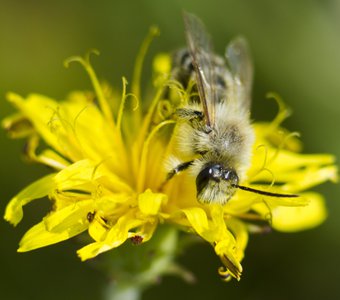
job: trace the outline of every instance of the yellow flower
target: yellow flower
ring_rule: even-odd
[[[142,99],[139,84],[142,62],[149,39],[143,45],[137,64],[131,92],[126,92],[127,82],[123,78],[123,90],[121,95],[104,84],[99,83],[87,57],[83,59],[78,57],[71,58],[68,62],[77,61],[84,66],[92,81],[95,93],[72,92],[66,100],[59,102],[38,94],[31,94],[25,98],[13,93],[8,93],[8,100],[18,109],[19,113],[4,120],[3,124],[12,137],[27,137],[26,155],[32,160],[50,167],[55,171],[25,188],[10,201],[5,211],[5,219],[14,225],[18,224],[23,216],[23,206],[36,199],[48,197],[53,204],[52,210],[25,234],[20,243],[19,252],[28,251],[63,241],[87,231],[93,241],[78,250],[79,257],[83,260],[91,259],[102,253],[119,247],[129,239],[135,244],[147,243],[165,224],[191,235],[198,235],[212,246],[224,265],[218,270],[223,279],[228,280],[232,276],[239,280],[242,272],[241,261],[244,255],[249,233],[264,230],[269,226],[281,231],[298,231],[318,225],[326,218],[326,211],[323,198],[317,193],[306,190],[327,180],[336,180],[337,174],[333,156],[325,154],[304,154],[300,152],[301,145],[298,137],[279,126],[287,114],[287,110],[279,99],[280,111],[272,123],[253,123],[256,136],[253,152],[251,166],[247,172],[247,181],[241,184],[250,187],[273,192],[299,194],[297,198],[270,197],[239,190],[225,206],[201,204],[197,201],[194,180],[188,172],[181,172],[163,186],[167,173],[164,164],[173,151],[171,136],[177,123],[171,118],[178,99],[184,99],[187,91],[180,88],[178,83],[169,80],[170,60],[167,55],[157,56],[154,62],[154,95]]]

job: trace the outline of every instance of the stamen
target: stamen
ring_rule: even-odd
[[[283,139],[283,140],[279,145],[270,159],[270,162],[268,163],[274,162],[277,157],[282,149],[284,149],[285,146],[287,142],[290,138],[298,137],[301,135],[297,132],[291,132],[291,133],[286,135]]]
[[[163,127],[169,125],[173,124],[176,122],[173,120],[166,120],[154,127],[153,129],[147,137],[143,144],[143,145],[140,162],[139,174],[138,178],[137,189],[138,191],[142,191],[144,186],[145,178],[146,162],[149,149],[149,145],[151,141],[157,132]]]
[[[160,34],[159,30],[156,26],[152,26],[154,27],[151,27],[147,36],[144,40],[142,44],[138,54],[137,57],[133,74],[132,87],[132,91],[136,96],[139,100],[141,98],[140,85],[142,70],[143,65],[145,56],[148,49],[153,39]]]
[[[70,63],[73,62],[79,62],[84,68],[88,74],[92,83],[93,87],[98,98],[99,104],[100,107],[104,115],[108,121],[114,127],[114,123],[111,109],[109,104],[105,96],[104,95],[101,85],[93,69],[90,62],[90,55],[93,54],[99,55],[99,51],[94,49],[92,49],[85,55],[85,59],[79,56],[74,56],[69,58],[64,61],[64,65],[67,69],[68,68]]]
[[[122,136],[121,130],[121,126],[124,109],[126,100],[126,87],[128,83],[125,77],[122,77],[122,83],[123,87],[121,103],[120,104],[116,123],[117,127],[117,131],[119,132],[120,136]]]
[[[274,120],[271,122],[270,127],[274,128],[274,129],[278,127],[291,113],[290,109],[285,105],[280,96],[275,93],[271,92],[272,93],[267,93],[266,97],[269,99],[274,99],[278,105],[279,110]]]

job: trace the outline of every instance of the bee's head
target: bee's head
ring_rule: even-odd
[[[219,164],[217,163],[207,165],[201,169],[196,179],[197,198],[199,202],[206,203],[216,203],[225,204],[231,197],[235,192],[235,188],[238,184],[239,180],[238,176],[235,170],[231,168],[226,168]]]

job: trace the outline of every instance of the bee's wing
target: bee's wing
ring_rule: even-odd
[[[208,127],[212,127],[214,123],[214,112],[216,100],[215,85],[214,86],[215,79],[212,64],[212,47],[210,37],[206,30],[204,25],[199,18],[192,14],[184,12],[183,15],[186,31],[186,36],[189,50],[193,60],[193,64],[196,76],[197,86],[200,99],[203,109],[206,124]]]
[[[250,108],[251,102],[251,91],[253,76],[253,67],[251,58],[247,43],[245,39],[241,37],[239,37],[231,41],[226,50],[225,54],[228,61],[233,78],[233,85],[235,96],[237,99],[238,105],[244,110],[248,112]]]

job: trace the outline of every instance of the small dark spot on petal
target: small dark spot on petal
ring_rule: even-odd
[[[94,220],[95,214],[95,212],[88,212],[87,217],[88,222],[90,223]]]
[[[143,239],[143,237],[139,235],[136,235],[130,238],[131,242],[135,245],[138,245],[142,243]]]

